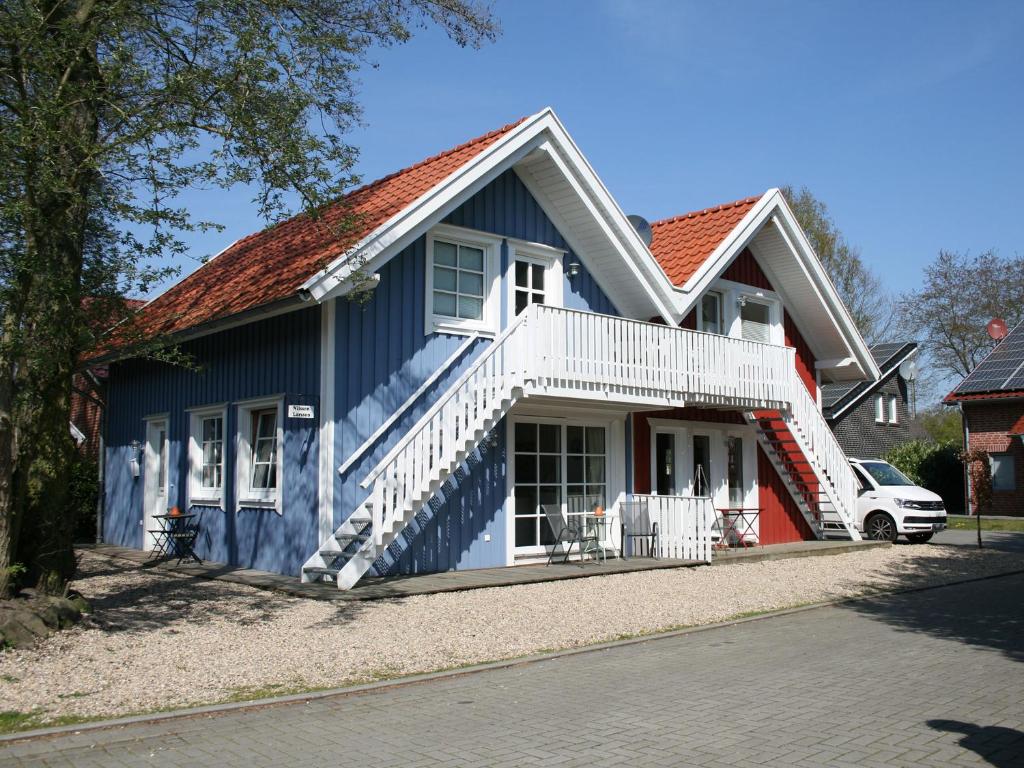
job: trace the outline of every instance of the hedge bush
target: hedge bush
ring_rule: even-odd
[[[963,466],[959,459],[960,447],[953,442],[939,443],[919,439],[906,442],[890,450],[883,458],[899,469],[917,484],[941,496],[949,513],[962,513],[964,504],[964,483]]]

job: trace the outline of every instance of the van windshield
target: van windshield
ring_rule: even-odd
[[[883,486],[913,486],[916,484],[905,476],[898,469],[885,462],[877,461],[875,462],[862,462],[860,466],[868,472],[878,485]]]

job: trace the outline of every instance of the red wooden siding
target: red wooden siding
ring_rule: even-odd
[[[813,534],[760,444],[757,448],[757,467],[761,513],[760,522],[760,533],[762,544],[774,544],[814,539]],[[633,492],[644,494],[651,493],[650,418],[711,422],[727,424],[746,424],[740,412],[693,408],[681,408],[669,410],[633,414]],[[815,359],[805,339],[788,314],[783,311],[785,344],[795,348],[797,372],[813,397],[817,397],[817,386],[815,376]],[[770,291],[775,290],[750,251],[745,248],[721,275],[725,279]],[[692,330],[696,328],[696,308],[681,321],[680,326]]]
[[[651,493],[651,481],[650,431],[649,419],[670,419],[684,421],[697,421],[744,425],[745,421],[739,412],[687,407],[654,412],[637,413],[633,414],[633,446],[634,492],[641,494]]]
[[[757,452],[759,495],[759,504],[761,509],[760,524],[760,540],[762,544],[777,544],[814,539],[813,534],[762,447],[758,444]]]
[[[775,291],[770,282],[760,267],[749,249],[744,249],[733,261],[723,273],[721,278],[767,290]]]
[[[815,359],[809,346],[788,313],[784,313],[784,322],[785,344],[796,349],[796,365],[797,371],[811,395],[817,400],[817,385],[815,373]]]

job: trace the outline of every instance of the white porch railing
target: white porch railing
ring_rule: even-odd
[[[638,494],[625,494],[619,498],[627,502],[641,502],[646,504],[651,523],[656,523],[659,528],[657,557],[710,562],[712,558],[712,536],[716,515],[711,498]],[[617,515],[619,501],[612,510]],[[626,542],[620,542],[621,547],[627,546]]]

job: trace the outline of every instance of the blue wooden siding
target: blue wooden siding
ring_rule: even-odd
[[[337,314],[336,464],[341,465],[466,339],[462,336],[424,333],[426,241],[422,236],[379,270],[381,279],[371,302],[363,308],[339,299]],[[447,489],[441,504],[435,501],[398,541],[385,572],[408,573],[501,566],[506,562],[505,516],[506,464],[503,449],[485,449]],[[564,265],[579,260],[517,176],[510,169],[445,218],[445,223],[565,249]],[[368,496],[358,483],[491,341],[479,340],[375,445],[342,476],[336,476],[334,522],[339,525]],[[575,278],[564,277],[563,294],[565,306],[615,315],[620,314],[584,267]],[[502,246],[502,316],[507,319],[508,244]]]
[[[132,440],[145,444],[145,416],[168,413],[170,504],[186,505],[188,473],[189,408],[228,402],[225,430],[225,509],[196,506],[201,528],[197,551],[206,559],[295,575],[317,546],[318,420],[287,419],[287,404],[311,404],[319,408],[320,307],[311,307],[198,339],[183,346],[197,367],[188,369],[151,361],[132,360],[112,365],[108,396],[104,540],[124,546],[141,547],[143,540],[143,499],[144,477],[132,478],[129,467]],[[284,395],[282,515],[268,509],[235,509],[235,437],[237,433],[237,401],[272,395]]]

